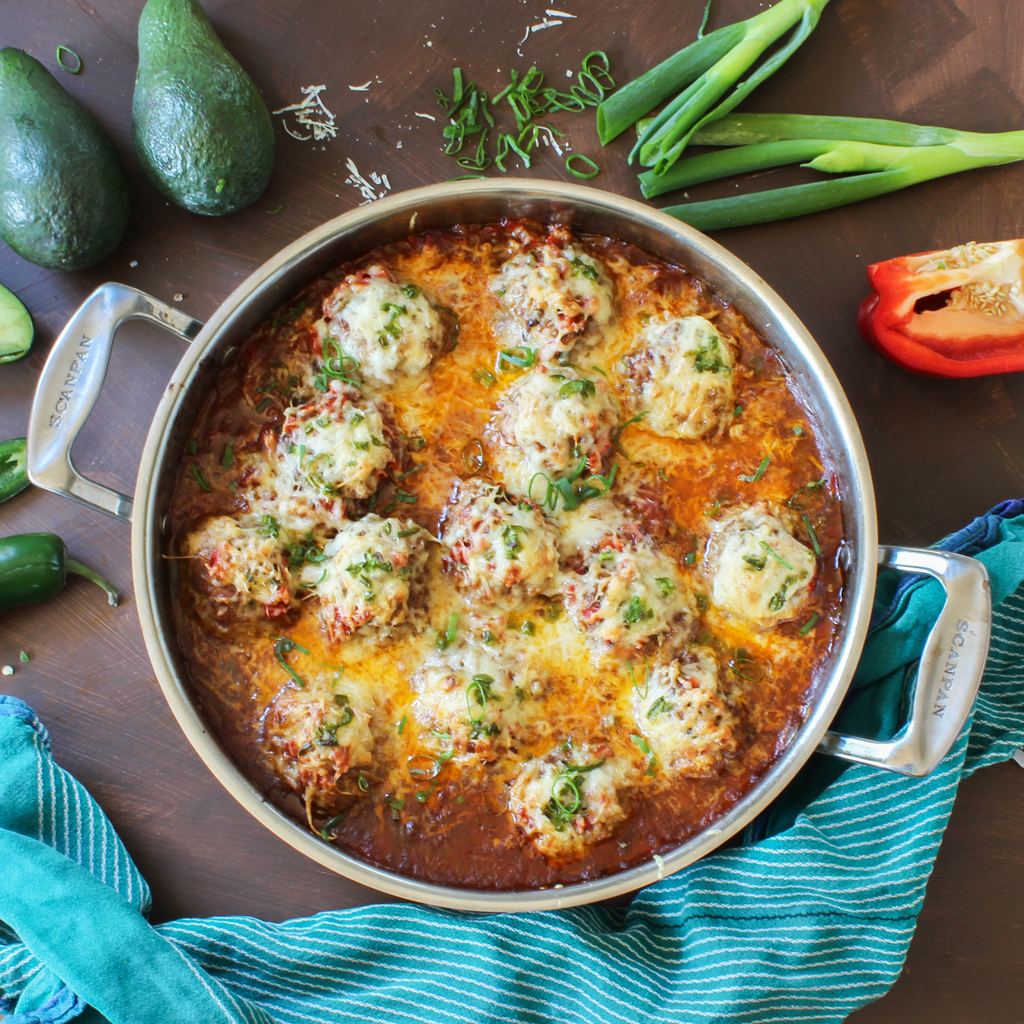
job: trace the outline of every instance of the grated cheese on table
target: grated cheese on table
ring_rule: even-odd
[[[365,205],[377,199],[383,198],[392,187],[386,174],[380,175],[376,172],[371,172],[368,179],[363,176],[354,162],[351,158],[347,158],[346,166],[350,173],[345,182],[358,190],[363,197],[363,202],[358,205]]]
[[[335,116],[325,105],[320,95],[327,87],[321,84],[301,87],[300,92],[306,97],[301,102],[273,111],[274,115],[284,115],[293,114],[296,126],[309,129],[309,134],[300,134],[289,127],[287,118],[282,122],[287,134],[301,141],[313,140],[318,141],[336,137]]]

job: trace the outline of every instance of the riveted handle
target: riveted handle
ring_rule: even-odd
[[[879,565],[901,571],[926,574],[940,581],[946,592],[945,604],[927,639],[909,699],[910,717],[891,742],[875,741],[828,731],[818,746],[818,752],[912,776],[925,776],[935,769],[956,741],[970,713],[985,666],[991,629],[991,595],[987,570],[978,560],[954,553],[935,550],[880,546]]]
[[[116,283],[106,283],[95,290],[76,311],[55,342],[41,374],[32,405],[28,434],[28,475],[33,484],[130,523],[133,499],[83,477],[75,468],[70,455],[73,442],[85,424],[100,393],[107,370],[114,334],[120,325],[130,319],[148,319],[189,343],[198,335],[204,324],[139,290]]]

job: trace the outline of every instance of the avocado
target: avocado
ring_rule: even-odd
[[[52,270],[75,271],[95,264],[111,253],[121,241],[129,220],[130,196],[125,168],[113,143],[93,117],[77,103],[36,59],[15,48],[0,49],[0,235],[15,252],[36,265]]]
[[[222,215],[237,211],[255,202],[268,184],[274,159],[274,133],[269,112],[256,86],[220,41],[197,0],[147,0],[139,21],[139,64],[133,99],[133,136],[141,164],[154,185],[173,202],[199,214]]]

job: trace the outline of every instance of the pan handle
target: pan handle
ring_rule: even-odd
[[[121,284],[107,283],[96,289],[76,311],[55,342],[45,364],[34,397],[28,429],[28,475],[34,485],[62,495],[125,522],[131,522],[132,499],[82,476],[74,467],[71,457],[72,444],[87,420],[100,393],[107,369],[114,335],[118,327],[129,319],[145,319],[157,324],[186,341],[192,342],[204,325],[142,291]]]
[[[963,555],[938,550],[880,546],[879,566],[905,572],[924,573],[940,581],[946,592],[945,605],[928,636],[909,698],[910,718],[891,741],[874,741],[827,731],[817,750],[847,760],[917,777],[929,774],[949,752],[969,716],[986,663],[991,628],[991,595],[987,570],[980,561]]]

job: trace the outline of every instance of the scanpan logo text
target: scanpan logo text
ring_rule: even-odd
[[[83,337],[68,370],[64,384],[49,420],[49,427],[54,428],[61,424],[86,363],[91,353],[90,348],[95,338]]]
[[[957,670],[962,653],[961,649],[965,646],[970,625],[969,620],[959,620],[956,625],[957,631],[951,642],[947,657],[947,661],[943,672],[940,689],[932,711],[933,716],[942,718],[955,683]]]

